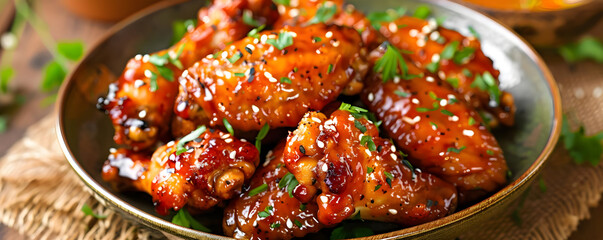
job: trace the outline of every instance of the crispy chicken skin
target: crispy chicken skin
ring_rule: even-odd
[[[102,176],[103,180],[110,183],[115,190],[122,191],[129,191],[129,190],[150,192],[150,190],[147,186],[149,181],[146,180],[147,174],[151,161],[151,157],[152,153],[146,152],[136,152],[129,149],[121,148],[117,149],[111,149],[110,154],[104,164],[102,170]]]
[[[189,150],[178,155],[177,150],[178,141],[172,142],[158,148],[152,156],[151,161],[137,153],[120,149],[110,155],[103,168],[103,177],[105,181],[121,184],[123,188],[128,188],[146,192],[152,196],[157,211],[161,214],[167,214],[170,209],[178,210],[188,204],[189,208],[200,210],[206,210],[240,193],[244,183],[251,178],[259,162],[259,153],[253,144],[238,140],[226,133],[215,130],[207,130],[196,139],[183,145]],[[120,173],[129,171],[137,173],[134,175],[125,175]],[[123,163],[125,158],[133,163]],[[118,162],[114,159],[123,159]]]
[[[151,55],[162,56],[168,54],[171,58],[179,60],[180,64],[173,64],[177,61],[169,61],[163,66],[171,70],[173,74],[162,74],[155,65],[151,63],[148,55],[139,55],[129,61],[122,74],[117,81],[109,86],[109,92],[106,97],[99,98],[97,107],[106,112],[110,117],[115,129],[114,141],[119,144],[125,144],[137,151],[151,147],[159,140],[167,140],[169,136],[169,130],[173,106],[178,90],[177,78],[185,68],[209,54],[224,47],[226,43],[243,38],[251,28],[241,20],[242,11],[252,11],[252,15],[257,17],[259,21],[267,21],[277,16],[275,10],[270,11],[264,4],[271,4],[271,0],[217,0],[210,7],[199,10],[199,25],[185,34],[183,38],[176,44],[168,49],[157,52]],[[150,87],[156,83],[156,91]],[[167,80],[163,75],[170,76]]]
[[[325,225],[337,224],[357,213],[361,219],[391,222],[407,226],[416,225],[443,217],[453,212],[457,204],[457,194],[454,186],[428,173],[405,166],[394,145],[387,140],[379,137],[378,128],[366,118],[356,118],[347,111],[337,110],[328,118],[322,113],[310,112],[303,118],[296,130],[289,135],[284,154],[286,167],[292,172],[300,183],[293,191],[295,196],[303,202],[315,201],[318,205],[318,220]]]
[[[285,27],[277,31],[266,31],[259,33],[257,38],[247,37],[230,45],[216,57],[208,56],[187,70],[180,79],[180,89],[175,108],[176,114],[183,119],[191,121],[196,124],[182,124],[181,127],[208,123],[212,126],[222,125],[225,118],[235,129],[244,131],[259,130],[267,123],[271,128],[294,127],[308,110],[319,110],[337,98],[349,84],[355,84],[352,93],[359,93],[362,88],[362,80],[368,70],[365,59],[366,50],[357,31],[351,28],[320,24],[303,27]],[[280,50],[268,42],[277,40],[283,34],[292,36],[292,44]]]
[[[302,237],[310,233],[317,232],[326,226],[318,222],[316,215],[318,208],[316,204],[312,202],[304,204],[295,198],[290,196],[285,188],[279,188],[279,183],[289,171],[284,167],[283,156],[284,142],[277,146],[274,150],[268,153],[266,163],[258,169],[250,182],[249,190],[230,201],[229,205],[225,208],[223,227],[225,234],[240,239],[290,239],[296,237]],[[268,189],[250,197],[248,191],[263,185],[267,183]],[[266,217],[259,217],[258,213],[265,211],[268,206],[273,208],[267,212],[271,214]]]
[[[439,60],[439,67],[437,74],[442,80],[451,79],[458,79],[458,86],[455,86],[455,91],[461,95],[472,107],[489,112],[495,119],[490,124],[494,126],[499,122],[507,126],[513,125],[516,108],[511,93],[502,91],[500,97],[500,104],[496,104],[487,90],[472,85],[477,75],[487,72],[493,76],[497,86],[499,73],[493,66],[493,61],[482,53],[480,41],[472,36],[466,37],[455,31],[438,26],[434,21],[428,21],[412,17],[404,16],[390,23],[382,23],[380,31],[390,43],[399,48],[413,53],[408,55],[413,62],[422,69],[426,70],[428,65],[433,62]],[[474,49],[473,56],[457,63],[452,59],[445,59],[440,56],[445,48],[454,41],[459,42],[457,50]]]
[[[367,78],[366,87],[361,95],[362,100],[368,107],[383,123],[384,129],[402,151],[408,154],[412,164],[427,172],[435,174],[458,187],[460,203],[466,203],[481,198],[486,194],[497,190],[506,183],[506,176],[508,168],[501,149],[493,135],[489,132],[477,111],[468,105],[452,88],[437,77],[426,73],[424,77],[419,77],[408,80],[391,81],[383,82],[380,74],[372,74]],[[372,62],[382,56],[384,49],[380,48],[371,53],[369,60]],[[409,64],[409,73],[417,75],[423,71]]]

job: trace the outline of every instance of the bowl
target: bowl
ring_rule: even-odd
[[[130,15],[160,0],[130,0],[126,1],[118,0],[61,0],[61,3],[70,11],[82,17],[95,20],[111,22],[121,20]]]
[[[410,10],[424,4],[430,5],[434,15],[447,17],[444,26],[455,29],[466,35],[470,34],[468,27],[472,26],[481,35],[483,51],[494,60],[494,66],[500,70],[501,88],[514,94],[517,105],[516,126],[494,132],[502,147],[513,175],[508,185],[483,201],[441,219],[420,225],[378,235],[370,238],[398,238],[415,237],[428,239],[439,238],[453,238],[470,229],[479,227],[480,222],[505,211],[508,204],[521,195],[535,177],[556,144],[560,132],[561,108],[560,98],[557,86],[549,71],[536,52],[517,35],[494,20],[464,6],[448,1],[426,0],[406,0],[403,5]],[[112,139],[113,129],[109,118],[95,108],[96,98],[106,93],[110,81],[120,74],[129,58],[139,53],[149,53],[166,47],[170,44],[171,21],[195,17],[197,9],[203,5],[203,1],[190,1],[183,3],[162,2],[116,25],[84,58],[62,86],[57,106],[58,119],[56,128],[61,146],[69,163],[101,203],[114,209],[125,217],[147,226],[151,229],[186,238],[228,239],[223,236],[201,232],[170,223],[171,216],[160,216],[155,211],[150,197],[143,193],[122,193],[114,191],[101,177],[101,168],[110,148],[114,146]],[[365,12],[375,11],[400,6],[400,2],[395,0],[383,0],[376,4],[361,0],[349,1]],[[217,211],[197,218],[212,229],[221,229],[221,222],[216,221],[215,215],[221,213]]]
[[[462,0],[453,0],[479,11],[483,12],[499,20],[511,28],[525,38],[534,45],[540,47],[553,47],[577,40],[580,37],[594,27],[603,16],[603,1],[597,0],[586,0],[578,5],[556,10],[537,11],[521,10],[513,10],[493,8],[466,2]]]

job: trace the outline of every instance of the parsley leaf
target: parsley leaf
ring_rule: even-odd
[[[42,90],[47,91],[51,91],[59,87],[62,83],[66,76],[67,72],[64,66],[63,66],[58,62],[53,60],[46,65],[44,71],[44,75],[41,86]]]
[[[261,152],[261,145],[262,141],[266,136],[268,133],[270,129],[270,127],[267,122],[258,133],[256,137],[255,145],[259,152]]]
[[[226,129],[230,134],[230,135],[234,136],[234,130],[232,126],[227,120],[226,118],[223,118],[223,122],[224,126]]]
[[[457,78],[448,78],[444,80],[449,83],[453,88],[458,88],[459,86],[459,79]]]
[[[365,146],[371,151],[376,151],[377,148],[371,136],[365,135],[361,137],[361,142],[360,140],[361,145]]]
[[[265,25],[262,25],[258,27],[253,29],[248,33],[248,37],[259,38],[259,32],[261,32],[265,27]]]
[[[293,191],[298,184],[299,186],[299,182],[298,181],[292,173],[288,172],[279,182],[278,187],[281,188],[285,188],[285,186],[288,193],[291,198],[293,197]]]
[[[184,147],[185,144],[196,139],[203,133],[206,131],[206,126],[202,125],[187,135],[181,138],[178,142],[176,146],[176,154],[179,155],[187,151],[187,148]]]
[[[475,51],[475,49],[470,47],[466,47],[458,51],[457,51],[453,58],[453,62],[459,65],[466,63],[472,58]]]
[[[458,149],[453,147],[449,147],[447,150],[447,152],[450,152],[459,153],[467,147],[465,146],[463,146],[459,148]]]
[[[290,78],[286,77],[281,77],[280,82],[282,83],[286,83],[291,84],[292,82]]]
[[[333,17],[337,10],[336,4],[324,2],[317,10],[315,16],[307,23],[310,24],[323,23],[329,20]]]
[[[265,183],[249,191],[248,196],[253,196],[265,191],[268,189],[268,185]]]
[[[205,232],[211,232],[211,230],[200,223],[190,215],[190,214],[187,210],[183,208],[176,213],[172,219],[172,223],[176,224],[177,225]]]
[[[383,56],[377,60],[374,67],[374,71],[382,74],[382,79],[384,83],[398,75],[398,69],[400,68],[402,72],[402,76],[406,76],[408,72],[408,67],[406,63],[399,50],[390,44],[388,44],[387,49]]]
[[[431,73],[434,73],[438,71],[439,67],[439,61],[435,62],[433,62],[426,65],[425,64],[425,68]]]
[[[66,58],[72,61],[76,61],[80,59],[82,57],[84,50],[84,46],[82,42],[80,41],[75,41],[71,42],[58,42],[56,48],[57,48],[57,52]]]
[[[172,22],[172,46],[176,43],[181,40],[188,31],[193,29],[197,24],[197,20],[195,19],[189,19],[181,21],[176,21]]]
[[[293,34],[292,34],[289,32],[280,32],[277,39],[269,39],[265,42],[273,46],[280,50],[282,50],[287,47],[293,45]]]
[[[104,219],[108,217],[104,215],[99,215],[95,213],[94,212],[91,207],[87,204],[84,204],[81,209],[82,213],[83,211],[85,215],[95,217],[93,218],[100,219]]]
[[[603,43],[596,38],[589,36],[583,38],[576,43],[570,43],[560,47],[558,51],[561,55],[567,62],[572,63],[584,60],[591,59],[599,63],[603,63]]]
[[[456,53],[459,43],[458,41],[453,41],[445,46],[440,55],[440,58],[443,59],[451,59]]]
[[[367,128],[359,121],[355,119],[354,121],[355,127],[361,131],[363,133],[365,133],[367,130]]]
[[[594,166],[598,165],[601,159],[603,152],[603,147],[602,143],[603,137],[603,132],[593,136],[586,136],[584,126],[580,126],[576,132],[572,131],[570,127],[566,117],[564,117],[562,125],[561,137],[564,143],[565,148],[568,150],[570,156],[571,156],[575,163],[580,164],[587,162]]]
[[[429,6],[425,5],[420,5],[415,11],[413,16],[417,18],[424,19],[425,19],[431,14],[431,10]]]
[[[478,88],[481,90],[487,91],[489,93],[491,100],[491,105],[498,106],[500,103],[500,98],[501,92],[496,81],[492,75],[488,72],[486,71],[482,75],[476,74],[475,80],[471,83],[470,87],[474,88]]]
[[[258,213],[258,216],[264,218],[265,218],[271,215],[270,211],[274,210],[272,206],[267,206],[264,210],[264,211]]]
[[[374,170],[373,168],[369,167],[367,167],[367,174],[371,174]]]

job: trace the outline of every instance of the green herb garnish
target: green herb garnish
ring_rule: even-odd
[[[232,126],[227,120],[226,118],[223,118],[223,122],[224,126],[226,129],[230,134],[230,135],[234,136],[234,130]]]
[[[85,215],[95,217],[93,218],[100,219],[104,219],[108,217],[106,215],[102,215],[96,214],[88,204],[84,204],[81,209],[81,210]]]
[[[584,126],[580,125],[577,131],[572,131],[565,116],[562,123],[561,138],[564,142],[564,146],[568,151],[575,163],[582,164],[588,161],[593,166],[599,165],[603,152],[603,147],[602,143],[603,137],[603,132],[595,135],[589,136],[586,135]]]
[[[447,152],[453,152],[458,154],[459,153],[467,147],[465,146],[463,146],[459,148],[458,149],[453,147],[449,147],[447,150]]]
[[[258,133],[256,137],[255,144],[255,145],[259,152],[261,152],[261,145],[262,141],[266,136],[268,133],[270,129],[270,127],[267,122],[261,129]]]
[[[293,174],[289,172],[279,181],[278,187],[281,188],[281,189],[286,187],[286,189],[288,193],[291,198],[293,197],[293,191],[298,184],[299,186],[299,182],[298,181]]]
[[[415,11],[413,16],[417,18],[424,19],[425,19],[431,14],[431,10],[429,6],[425,5],[420,5]]]
[[[243,12],[242,19],[245,24],[255,27],[257,27],[261,26],[261,23],[253,18],[253,14],[250,10],[246,10],[244,11]]]
[[[363,137],[362,135],[361,142],[360,140],[361,145],[366,146],[369,150],[370,151],[376,151],[377,148],[374,142],[373,141],[371,136],[364,135]]]
[[[581,39],[581,40],[576,43],[571,43],[561,46],[558,51],[561,55],[567,62],[572,63],[584,60],[591,59],[599,63],[603,63],[603,43],[595,37],[588,36]]]
[[[400,8],[394,9],[389,9],[383,12],[373,12],[367,15],[367,19],[370,21],[372,26],[377,30],[379,30],[383,22],[392,22],[401,17],[405,14],[406,11],[407,10],[401,7]],[[399,25],[398,28],[402,28]]]
[[[280,32],[277,39],[269,39],[265,42],[273,46],[280,50],[282,50],[287,47],[293,45],[293,35],[289,32]]]
[[[249,196],[253,196],[265,191],[268,189],[268,185],[265,183],[249,191]]]
[[[200,223],[190,215],[190,214],[187,210],[183,208],[184,209],[180,209],[172,219],[172,223],[173,223],[177,225],[205,232],[211,232],[211,230]]]
[[[359,121],[355,119],[354,121],[355,127],[361,131],[363,133],[365,133],[367,130],[367,128]]]
[[[272,212],[273,208],[272,206],[267,206],[264,210],[264,211],[259,212],[258,215],[259,217],[264,218],[265,218],[271,215],[271,210]]]
[[[291,84],[292,82],[290,78],[286,77],[281,77],[280,82],[282,83],[286,83]]]
[[[337,10],[337,6],[336,5],[331,3],[327,5],[327,2],[325,2],[317,9],[315,16],[307,23],[310,24],[322,23],[326,22],[332,18],[335,14]]]
[[[398,75],[398,69],[401,69],[402,73],[401,76],[406,76],[408,72],[408,67],[406,63],[399,50],[390,44],[388,44],[387,49],[383,56],[377,60],[374,67],[374,71],[382,74],[382,78],[383,82],[386,82]]]
[[[407,97],[411,96],[411,94],[407,92],[399,91],[401,90],[397,90],[393,92],[398,96],[403,97]]]
[[[202,125],[187,135],[180,139],[176,145],[176,154],[179,155],[187,151],[187,148],[184,147],[185,144],[196,139],[203,133],[206,131],[206,127]]]

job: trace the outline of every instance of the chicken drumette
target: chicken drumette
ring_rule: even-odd
[[[103,179],[122,189],[130,189],[147,192],[152,196],[157,211],[161,214],[167,214],[170,209],[178,210],[187,205],[191,208],[198,210],[206,210],[240,193],[244,183],[251,178],[259,162],[259,153],[254,145],[234,138],[228,134],[212,129],[203,132],[199,129],[187,136],[193,140],[186,142],[174,141],[157,149],[150,160],[143,154],[121,149],[111,153],[103,168]]]
[[[352,114],[343,110],[336,110],[329,119],[322,113],[310,112],[303,118],[297,130],[289,134],[284,154],[285,165],[295,176],[299,184],[292,192],[302,202],[316,202],[318,206],[317,216],[320,223],[328,225],[336,224],[356,214],[362,219],[397,223],[406,226],[411,226],[441,218],[453,212],[457,203],[457,193],[454,186],[428,173],[415,169],[410,164],[405,164],[392,143],[385,139],[379,137],[378,129],[374,124],[356,112]]]
[[[429,21],[412,17],[404,16],[392,22],[385,22],[381,24],[380,32],[385,36],[390,43],[400,49],[411,52],[408,56],[414,64],[425,71],[431,71],[441,79],[449,82],[460,95],[473,107],[490,113],[494,118],[490,125],[495,126],[499,122],[507,126],[513,125],[516,108],[512,95],[499,89],[499,71],[494,68],[492,60],[485,56],[481,49],[481,45],[478,39],[472,36],[466,37],[455,31],[438,26],[435,20]]]
[[[201,9],[198,17],[199,25],[185,34],[183,38],[176,44],[168,49],[148,55],[139,55],[129,61],[124,71],[117,81],[109,86],[109,92],[106,97],[98,98],[98,108],[106,112],[110,117],[115,129],[114,139],[116,143],[127,145],[137,151],[151,147],[159,140],[167,140],[169,136],[169,129],[174,101],[178,91],[177,79],[185,68],[209,54],[226,46],[226,43],[242,38],[252,27],[243,22],[242,15],[246,11],[260,21],[265,22],[276,17],[277,13],[266,6],[273,3],[269,0],[216,0],[210,7]]]
[[[180,79],[180,89],[175,108],[176,115],[194,124],[181,124],[180,128],[208,123],[212,126],[222,125],[225,118],[235,129],[246,131],[258,130],[267,124],[272,128],[287,127],[294,127],[308,110],[319,110],[337,98],[342,93],[355,94],[361,91],[363,78],[368,70],[365,59],[366,52],[359,34],[352,28],[321,24],[316,24],[304,27],[285,27],[275,31],[265,31],[243,39],[234,43],[215,56],[208,56],[187,70]]]
[[[294,237],[302,237],[310,233],[317,232],[325,226],[317,221],[316,214],[319,206],[312,202],[306,204],[302,203],[288,193],[287,188],[291,180],[291,175],[284,165],[283,158],[284,142],[267,154],[265,164],[255,174],[250,183],[249,190],[234,198],[225,209],[223,227],[226,235],[242,239],[290,239]],[[288,178],[289,182],[285,182]]]
[[[373,73],[366,81],[367,86],[361,95],[363,101],[378,118],[383,121],[384,128],[388,134],[394,141],[409,157],[413,165],[420,167],[424,171],[432,173],[457,186],[459,191],[460,202],[465,203],[478,199],[488,193],[495,191],[505,184],[508,168],[501,149],[493,135],[489,132],[478,112],[468,105],[463,98],[446,83],[440,80],[437,76],[426,73],[422,76],[423,71],[409,64],[407,76],[415,75],[408,80],[394,79],[383,81],[382,75]],[[382,58],[385,48],[392,47],[385,44],[370,54],[370,63]]]

